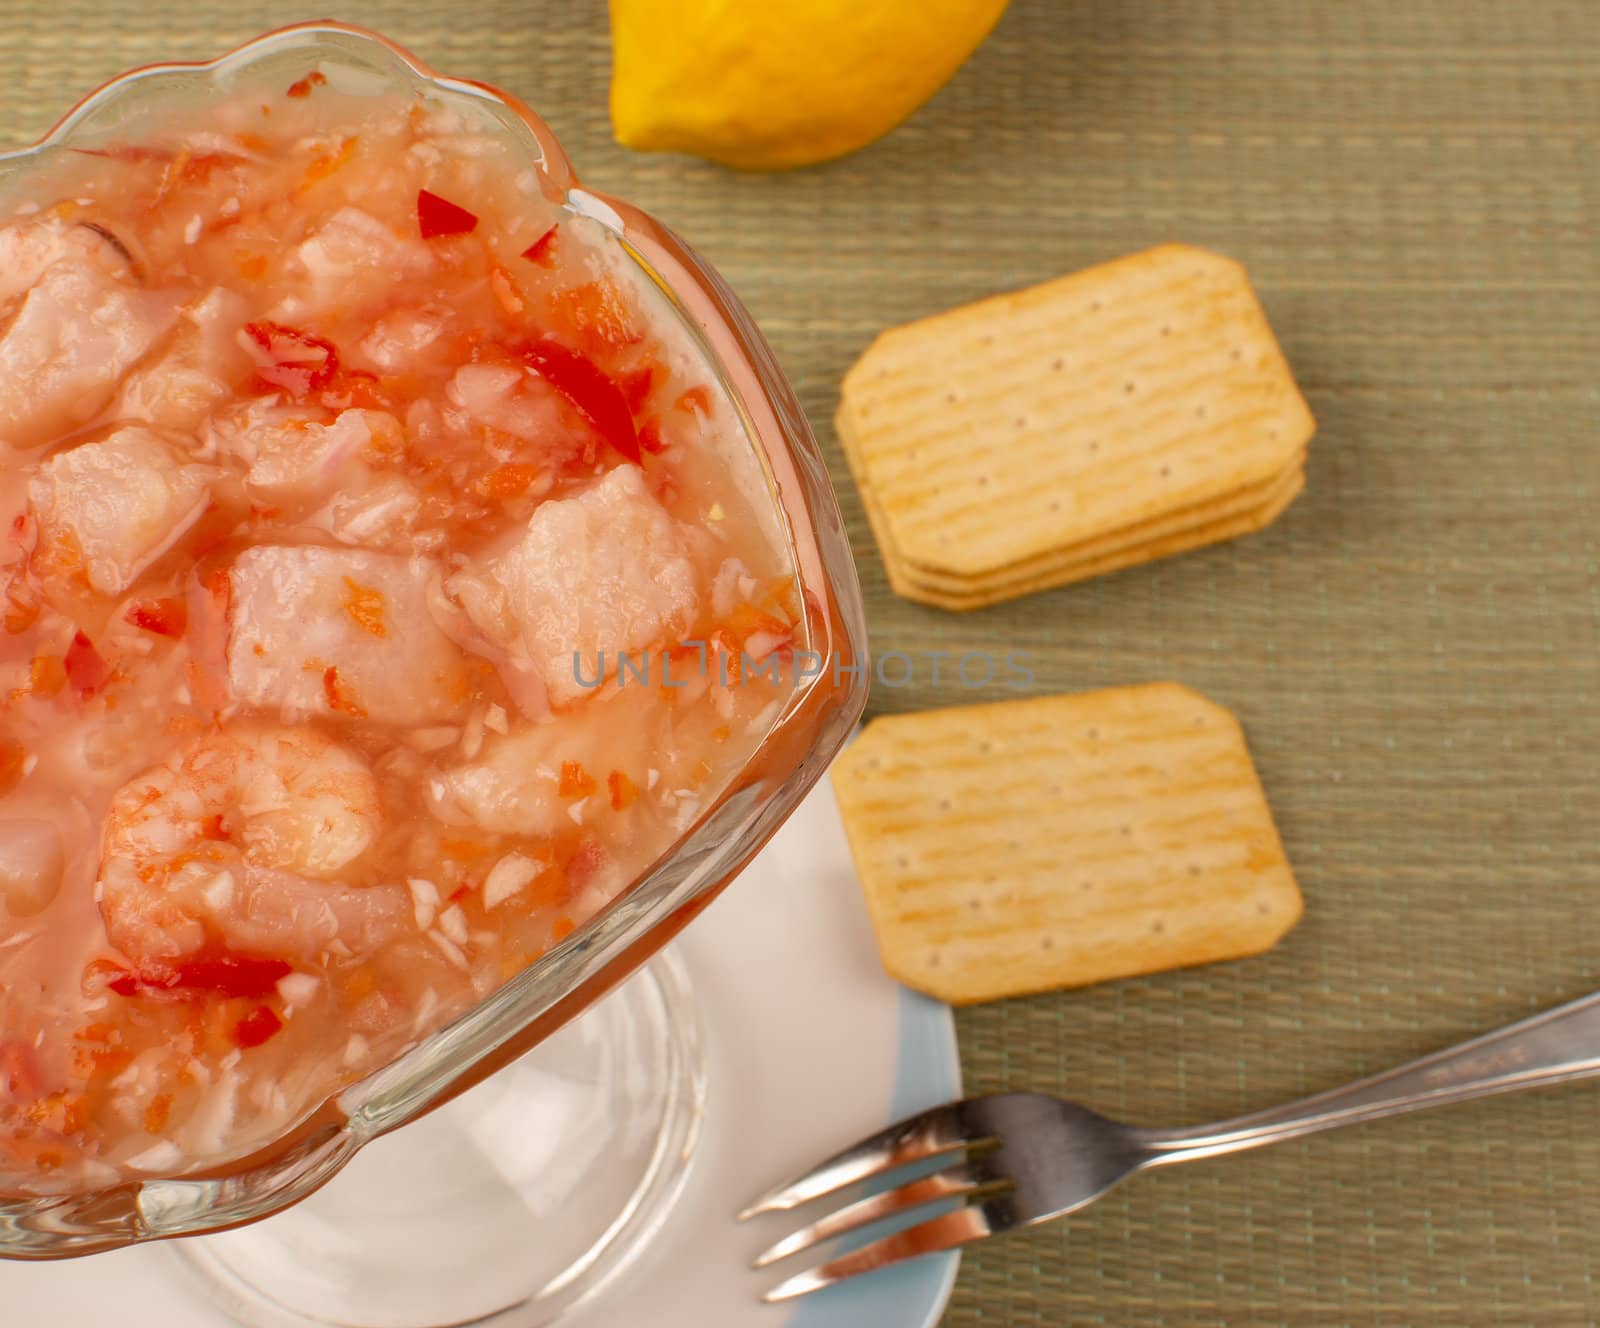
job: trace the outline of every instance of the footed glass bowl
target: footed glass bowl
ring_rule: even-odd
[[[867,687],[862,607],[845,534],[820,454],[788,384],[752,320],[714,271],[667,228],[623,202],[584,189],[548,127],[516,98],[482,84],[442,76],[384,38],[344,24],[323,22],[275,30],[209,63],[155,65],[125,74],[85,98],[39,145],[0,158],[0,195],[25,194],[30,176],[62,152],[123,140],[143,123],[262,78],[292,82],[315,68],[342,89],[419,91],[515,144],[552,202],[610,228],[628,257],[665,293],[673,314],[706,351],[763,466],[806,606],[804,648],[817,667],[799,678],[751,759],[716,803],[642,876],[596,917],[450,1025],[303,1119],[269,1147],[209,1172],[119,1184],[100,1192],[43,1197],[0,1194],[0,1257],[37,1259],[82,1255],[151,1240],[219,1231],[265,1218],[311,1195],[372,1141],[430,1112],[530,1051],[649,960],[741,870],[822,774],[859,717]],[[685,1000],[669,965],[633,998],[643,1013],[593,1037],[609,1046],[611,1073],[634,1072],[649,1055],[626,1050],[653,1019],[692,1049],[694,1031],[675,1015]],[[660,1168],[686,1165],[681,1137],[675,1164],[671,1150],[651,1154],[649,1184],[660,1190]],[[679,1069],[674,1101],[698,1090],[693,1066]],[[684,1135],[682,1111],[676,1121],[661,1126],[662,1140]],[[670,1051],[665,1034],[645,1039],[644,1048]],[[623,1089],[639,1094],[636,1072]]]

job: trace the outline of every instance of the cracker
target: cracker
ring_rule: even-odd
[[[1303,903],[1237,721],[1230,712],[1180,684],[1160,683],[880,718],[871,723],[833,767],[833,783],[886,970],[900,982],[956,1005],[1248,956],[1268,949],[1299,920]]]
[[[970,611],[1153,561],[1252,534],[1271,524],[1298,497],[1305,485],[1304,473],[1296,469],[1273,484],[1267,503],[1237,516],[1207,521],[1151,542],[1114,551],[1016,579],[1003,578],[972,582],[967,590],[953,590],[921,581],[916,570],[904,567],[884,537],[879,514],[870,487],[861,487],[862,501],[880,547],[891,588],[902,597],[954,612]]]
[[[1307,456],[1303,448],[1293,457],[1285,473],[1213,501],[1192,505],[1086,542],[1010,564],[978,576],[957,575],[920,567],[903,558],[895,547],[873,491],[860,466],[847,420],[837,420],[839,437],[882,554],[900,580],[932,592],[958,596],[998,591],[1010,586],[1023,587],[996,598],[1006,598],[1099,574],[1075,569],[1111,563],[1113,557],[1165,542],[1169,537],[1198,530],[1230,518],[1268,512],[1275,518],[1287,504],[1280,501],[1290,489],[1303,489],[1303,480],[1296,482]],[[1125,566],[1148,559],[1131,557],[1116,566]]]
[[[887,538],[906,565],[972,578],[1176,511],[1220,499],[1282,476],[1315,431],[1312,420],[1241,265],[1227,258],[1184,245],[1165,245],[1019,292],[1004,295],[882,333],[845,376],[841,401],[863,480],[874,490]]]
[[[1150,543],[1130,546],[1049,570],[962,588],[931,585],[913,571],[890,567],[890,579],[898,594],[955,611],[987,606],[1113,572],[1258,532],[1277,519],[1305,488],[1304,474],[1296,470],[1282,479],[1266,502],[1255,509],[1174,532]]]

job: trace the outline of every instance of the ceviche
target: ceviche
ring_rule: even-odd
[[[417,95],[353,95],[315,73],[289,87],[242,92],[120,144],[62,152],[21,198],[0,196],[0,613],[0,1193],[59,1192],[194,1168],[248,1152],[481,999],[565,937],[641,875],[728,786],[775,720],[804,625],[787,545],[760,461],[696,339],[604,227],[549,199],[506,140]]]

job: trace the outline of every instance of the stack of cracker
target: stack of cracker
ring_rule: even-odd
[[[880,334],[845,377],[836,425],[896,593],[952,611],[973,609],[1260,530],[1281,514],[1303,488],[1306,446],[1316,427],[1240,263],[1184,245],[1166,245]]]
[[[955,1005],[1254,955],[1274,945],[1301,916],[1302,900],[1239,724],[1229,711],[1184,686],[1162,683],[877,718],[833,766],[832,782],[887,972],[899,981]]]

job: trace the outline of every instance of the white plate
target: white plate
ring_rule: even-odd
[[[671,1328],[932,1328],[948,1300],[959,1259],[953,1254],[927,1258],[788,1305],[764,1306],[757,1296],[797,1268],[750,1272],[749,1260],[794,1222],[778,1215],[740,1226],[732,1215],[761,1190],[900,1116],[961,1095],[953,1022],[947,1008],[901,989],[882,974],[829,784],[824,781],[769,846],[678,943],[699,997],[709,1064],[707,1113],[690,1180],[665,1230],[624,1280],[562,1324],[585,1328],[638,1324]],[[218,1315],[190,1289],[171,1251],[155,1245],[51,1265],[0,1261],[0,1323],[6,1328],[73,1328],[114,1318],[119,1328],[217,1328]]]

